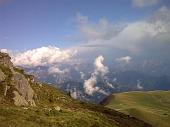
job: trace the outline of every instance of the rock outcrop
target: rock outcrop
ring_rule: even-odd
[[[12,69],[13,67],[13,63],[11,61],[11,57],[6,53],[1,53],[0,51],[0,64],[8,68]]]
[[[10,98],[16,106],[36,106],[34,99],[34,95],[35,95],[34,91],[31,86],[31,84],[36,84],[34,80],[34,77],[30,75],[25,74],[23,70],[18,68],[14,67],[10,59],[11,59],[9,55],[5,53],[1,53],[0,51],[0,85],[1,93],[3,90],[3,94],[1,94],[0,93],[1,97],[3,95],[4,97],[4,98],[9,95],[11,95],[7,98]]]
[[[5,75],[0,68],[0,82],[4,81],[5,79]]]
[[[14,71],[13,76],[11,80],[11,85],[12,85],[18,90],[16,91],[14,92],[15,94],[14,93],[15,97],[13,98],[15,103],[17,100],[18,102],[18,98],[17,98],[19,94],[21,95],[20,99],[20,103],[16,103],[16,104],[21,105],[28,105],[30,104],[31,106],[35,106],[35,103],[33,99],[34,95],[34,92],[30,85],[28,81],[23,74],[17,73],[19,72],[15,72]],[[17,95],[17,91],[18,91],[18,95]],[[28,103],[25,103],[26,102]]]

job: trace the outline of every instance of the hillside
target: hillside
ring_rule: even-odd
[[[130,127],[150,127],[152,126],[142,121],[111,109],[100,106],[95,105],[77,101],[73,99],[69,96],[63,92],[51,86],[44,84],[38,82],[34,80],[34,76],[26,74],[21,68],[15,68],[10,60],[9,55],[4,53],[0,53],[0,127],[48,127],[107,127],[123,127],[127,126]]]
[[[104,105],[109,108],[114,109],[121,112],[145,121],[151,124],[156,127],[170,127],[170,91],[150,91],[146,92],[129,92],[114,94],[106,98],[102,103]]]

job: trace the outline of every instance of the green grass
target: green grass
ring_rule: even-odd
[[[127,127],[125,126],[132,127],[150,127],[149,125],[132,117],[126,116],[128,115],[123,114],[111,109],[96,105],[78,101],[73,99],[68,96],[63,92],[51,86],[45,85],[31,84],[33,85],[31,85],[37,95],[34,98],[37,106],[35,107],[27,107],[29,109],[24,109],[25,107],[19,107],[12,105],[8,103],[0,103],[0,127],[54,127]],[[58,111],[53,108],[57,106],[61,107],[61,111]]]
[[[116,110],[122,112],[140,119],[145,121],[151,124],[156,127],[170,127],[170,91],[151,91],[147,92],[129,92],[114,94],[108,98],[108,103],[107,101],[106,107],[108,107]]]
[[[13,105],[5,104],[0,104],[0,127],[11,127],[9,126],[16,127],[28,127],[105,127],[103,126],[110,127],[117,127],[116,123],[113,119],[111,120],[107,118],[107,116],[99,112],[98,112],[85,108],[87,105],[72,99],[68,96],[66,95],[62,92],[52,87],[45,85],[42,86],[42,87],[37,84],[32,84],[33,88],[37,94],[35,97],[36,102],[37,106],[35,107],[28,107],[28,109],[24,109],[24,107],[18,107]],[[53,108],[58,105],[61,109],[61,111],[58,111]]]
[[[99,115],[99,116],[93,112],[83,112],[82,110],[73,112],[72,110],[64,109],[61,112],[54,110],[49,111],[45,109],[41,108],[31,108],[27,109],[27,110],[22,108],[16,107],[1,106],[0,109],[0,126],[3,127],[11,126],[13,127],[17,126],[18,127],[28,127],[44,127],[48,126],[53,127],[90,127],[95,125],[101,127],[105,127],[103,126],[110,127],[116,127],[112,121],[112,123],[104,116]]]
[[[106,127],[117,127],[116,122],[116,121],[107,119],[107,116],[99,112],[94,111],[84,107],[87,105],[72,99],[61,91],[58,90],[52,87],[45,85],[42,86],[42,87],[38,85],[32,84],[33,88],[37,94],[35,97],[35,99],[37,106],[35,107],[28,107],[28,109],[24,109],[24,107],[19,107],[12,105],[1,103],[0,106],[0,127],[53,127]],[[53,108],[57,106],[61,107],[61,111],[58,111]]]

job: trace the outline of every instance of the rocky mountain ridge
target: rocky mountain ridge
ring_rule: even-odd
[[[2,87],[3,87],[1,95],[1,99],[7,98],[10,99],[11,102],[18,106],[25,106],[29,105],[32,106],[36,106],[34,99],[35,95],[34,91],[31,86],[31,83],[34,83],[33,76],[24,74],[24,72],[22,69],[14,67],[11,61],[11,57],[8,54],[4,53],[0,53],[0,82]]]

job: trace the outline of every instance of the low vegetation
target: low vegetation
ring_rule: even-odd
[[[35,97],[36,107],[26,106],[28,107],[20,107],[16,106],[6,103],[1,103],[0,106],[0,127],[24,127],[38,127],[48,127],[46,126],[55,127],[122,127],[126,126],[133,127],[149,127],[151,126],[147,124],[142,121],[136,119],[110,109],[95,105],[86,103],[84,102],[80,102],[71,98],[61,91],[51,86],[45,85],[36,84],[32,84],[32,86],[36,93],[37,93]]]
[[[151,124],[156,127],[170,127],[170,91],[151,91],[147,92],[129,92],[114,94],[107,98],[103,103],[105,106],[110,108],[135,117]]]

